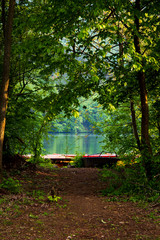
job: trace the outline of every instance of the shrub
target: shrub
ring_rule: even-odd
[[[108,182],[108,187],[104,190],[102,191],[103,195],[111,196],[116,195],[123,195],[127,196],[131,198],[134,196],[134,199],[141,199],[145,200],[150,201],[154,200],[159,197],[160,193],[160,183],[155,179],[151,181],[148,181],[146,177],[145,170],[141,163],[134,163],[136,164],[122,166],[124,165],[121,165],[111,169],[104,168],[102,171],[102,179]]]
[[[6,179],[3,179],[2,183],[0,184],[0,188],[6,189],[7,190],[11,192],[12,193],[19,193],[21,190],[21,186],[22,186],[19,182],[19,181],[10,177]]]
[[[76,168],[80,168],[84,167],[84,162],[82,156],[83,155],[77,155],[73,160],[73,166],[78,167]]]

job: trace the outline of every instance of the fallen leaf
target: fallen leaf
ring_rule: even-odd
[[[106,223],[108,222],[106,222],[102,219],[101,218],[101,222],[105,224]]]

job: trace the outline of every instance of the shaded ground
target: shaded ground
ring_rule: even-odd
[[[100,181],[98,169],[84,168],[80,169],[72,168],[61,168],[63,169],[48,170],[40,169],[35,172],[29,172],[25,171],[21,174],[16,176],[20,181],[23,187],[23,192],[15,195],[11,194],[3,193],[3,198],[0,198],[0,240],[60,240],[73,239],[82,240],[92,239],[97,240],[101,239],[108,240],[133,240],[148,239],[156,240],[160,239],[160,219],[158,216],[158,210],[151,208],[138,207],[136,203],[120,201],[111,201],[106,197],[100,196],[100,190],[106,188],[108,184]],[[61,199],[57,198],[58,195]]]

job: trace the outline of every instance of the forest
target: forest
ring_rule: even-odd
[[[160,90],[160,0],[26,0],[1,0],[0,5],[0,239],[7,240],[76,240],[97,239],[108,240],[158,240],[160,231]],[[63,166],[63,162],[54,162],[49,159],[45,159],[43,155],[43,141],[48,137],[50,132],[70,132],[78,135],[80,132],[100,134],[103,138],[103,153],[114,153],[114,160],[110,154],[110,162],[102,167],[85,167],[82,155],[77,155]],[[87,162],[90,156],[86,156]]]
[[[42,138],[51,130],[56,132],[58,128],[66,132],[64,118],[70,119],[70,130],[74,132],[73,123],[81,125],[80,131],[91,130],[105,135],[105,151],[116,152],[123,158],[130,156],[134,158],[138,156],[138,161],[143,166],[146,178],[151,181],[158,174],[160,157],[160,73],[159,69],[160,59],[160,41],[159,37],[160,23],[160,18],[159,14],[160,4],[158,0],[151,1],[147,0],[94,1],[48,0],[2,0],[0,11],[0,43],[1,49],[0,62],[1,68],[0,87],[0,168],[3,173],[3,158],[13,155],[25,153],[28,149],[32,152],[35,158],[41,154]]]

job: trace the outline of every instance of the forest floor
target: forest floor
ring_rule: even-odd
[[[24,171],[14,176],[19,180],[22,185],[22,191],[16,194],[12,194],[7,192],[1,192],[0,199],[0,240],[46,240],[88,240],[86,239],[95,240],[135,240],[148,239],[156,240],[160,239],[160,217],[158,216],[159,210],[148,206],[141,206],[136,203],[126,200],[111,201],[111,199],[101,195],[101,190],[107,187],[107,182],[103,182],[100,177],[100,170],[93,168],[66,168],[48,169],[40,168],[35,171]]]

